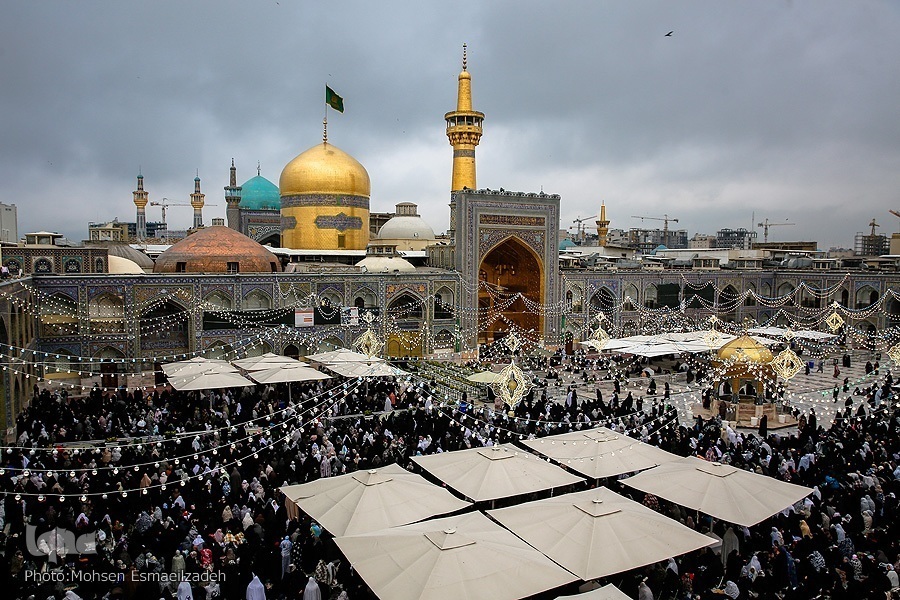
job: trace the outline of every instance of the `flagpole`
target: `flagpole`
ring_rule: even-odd
[[[326,81],[326,102],[324,107],[323,126],[323,144],[327,144],[327,111],[328,107],[327,98],[327,92],[328,86]]]

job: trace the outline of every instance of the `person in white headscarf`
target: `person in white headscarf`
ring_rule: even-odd
[[[729,526],[723,537],[721,556],[723,566],[725,566],[732,551],[736,550],[740,551],[740,541],[733,528]]]
[[[193,596],[191,586],[189,582],[185,581],[181,581],[178,586],[177,591],[177,600],[193,600]]]
[[[266,600],[265,588],[258,576],[254,575],[253,579],[247,587],[246,592],[246,600]]]
[[[308,582],[304,590],[303,595],[303,600],[322,600],[321,592],[320,588],[318,584],[313,577],[309,577]]]

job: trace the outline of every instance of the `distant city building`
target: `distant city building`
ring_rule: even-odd
[[[695,233],[688,243],[688,248],[695,249],[707,249],[716,247],[716,236],[708,234]]]
[[[137,234],[137,222],[120,222],[117,218],[110,222],[88,223],[88,241],[123,241],[132,242],[141,240],[165,238],[166,234],[166,224],[161,222],[144,222],[145,236],[141,238]]]
[[[716,232],[715,248],[736,249],[741,249],[750,250],[757,236],[757,232],[748,230],[744,228],[734,229],[725,228]]]
[[[874,233],[866,234],[858,231],[854,239],[854,253],[858,256],[881,256],[889,253],[890,243],[888,236]]]
[[[17,209],[16,205],[0,203],[0,242],[18,242],[17,216]]]
[[[660,246],[670,249],[682,249],[688,247],[688,235],[687,230],[670,230],[667,232],[662,229],[653,229],[633,228],[629,230],[627,239],[623,245],[634,248],[644,254],[650,254]],[[613,238],[609,239],[608,244],[614,244]]]

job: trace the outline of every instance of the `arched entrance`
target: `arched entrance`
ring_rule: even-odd
[[[118,376],[122,362],[126,356],[121,351],[115,348],[108,346],[93,354],[93,359],[100,359],[101,387],[105,390],[115,390],[119,384],[119,380]]]
[[[491,250],[483,259],[479,267],[479,279],[482,283],[479,292],[479,307],[488,309],[489,313],[498,308],[503,318],[494,319],[486,325],[486,331],[479,333],[480,341],[489,342],[494,341],[496,332],[509,330],[511,324],[526,331],[543,332],[543,324],[541,316],[535,312],[532,303],[540,305],[545,303],[544,276],[544,267],[539,257],[531,248],[515,237],[510,237]]]

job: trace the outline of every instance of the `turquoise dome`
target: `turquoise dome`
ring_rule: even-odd
[[[275,184],[263,177],[258,175],[245,182],[242,186],[240,208],[251,210],[280,210],[280,194],[279,189]]]

